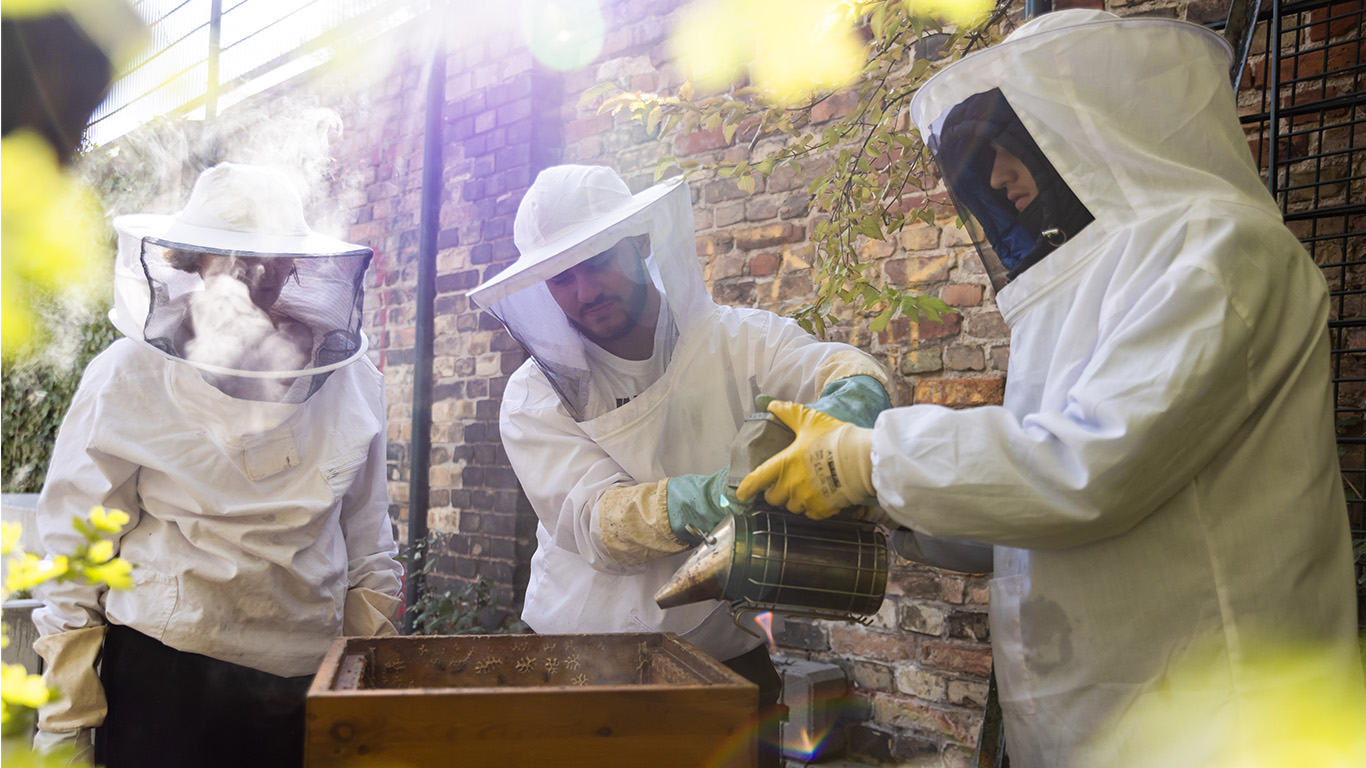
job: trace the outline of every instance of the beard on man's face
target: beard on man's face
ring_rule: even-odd
[[[648,298],[648,290],[644,284],[632,281],[627,296],[605,296],[591,304],[581,307],[578,314],[583,321],[570,318],[571,324],[588,339],[596,343],[609,342],[626,337],[640,326]]]

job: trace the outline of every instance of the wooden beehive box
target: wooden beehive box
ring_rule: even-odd
[[[306,763],[307,767],[526,766],[586,766],[750,768],[756,759],[757,687],[671,633],[650,634],[418,636],[337,639],[329,650],[307,695]]]

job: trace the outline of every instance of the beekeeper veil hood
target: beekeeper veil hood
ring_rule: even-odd
[[[1226,199],[1275,209],[1260,180],[1235,115],[1227,72],[1232,52],[1220,36],[1198,25],[1166,19],[1124,18],[1102,11],[1076,9],[1044,14],[1023,25],[1000,44],[953,63],[927,81],[912,100],[911,117],[921,130],[997,290],[1079,238],[1094,241],[1138,220],[1184,208],[1194,199]],[[1026,172],[1036,192],[1031,199],[1012,178]]]
[[[472,291],[470,299],[496,316],[527,351],[554,388],[569,413],[579,422],[595,418],[615,406],[597,400],[589,384],[592,363],[588,340],[556,302],[545,281],[605,252],[629,237],[648,236],[648,247],[636,252],[643,261],[642,269],[626,269],[639,280],[648,281],[661,298],[653,350],[666,367],[677,339],[715,305],[706,290],[697,261],[690,192],[683,179],[670,180],[633,195],[624,180],[609,167],[564,165],[542,170],[522,200],[514,224],[514,241],[520,254],[516,262]]]
[[[114,219],[119,245],[115,271],[115,301],[110,319],[123,334],[199,371],[207,382],[236,399],[299,404],[318,389],[333,370],[359,359],[367,347],[361,324],[364,274],[373,251],[315,233],[306,225],[301,199],[283,173],[264,167],[225,163],[205,170],[196,181],[185,209],[174,215],[134,214]]]

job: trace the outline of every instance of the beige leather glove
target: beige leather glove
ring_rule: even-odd
[[[684,550],[689,546],[678,539],[671,527],[668,511],[667,479],[649,483],[615,486],[606,490],[598,503],[598,520],[603,544],[614,560],[623,565],[636,565]]]
[[[34,749],[45,754],[68,744],[88,758],[91,748],[90,729],[102,724],[107,713],[107,705],[102,685],[96,669],[106,629],[104,624],[41,637],[34,642],[34,649],[44,660],[43,682],[60,693],[60,698],[39,708],[38,732],[34,739]]]
[[[93,728],[79,728],[71,731],[51,732],[39,730],[34,733],[32,747],[36,753],[53,758],[64,755],[66,759],[64,765],[81,766],[92,764],[94,760],[93,751]],[[54,764],[45,761],[43,765]]]
[[[821,392],[832,382],[857,375],[867,375],[878,381],[894,402],[895,387],[890,386],[888,376],[882,368],[872,357],[858,349],[851,348],[832,353],[817,366],[815,392]]]
[[[382,636],[398,634],[397,625],[397,616],[402,604],[402,598],[390,596],[369,588],[359,587],[347,590],[343,618],[343,636]]]

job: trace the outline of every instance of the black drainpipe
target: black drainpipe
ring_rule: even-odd
[[[424,587],[423,568],[428,554],[422,544],[428,536],[429,479],[436,253],[443,183],[443,115],[446,72],[445,46],[438,33],[432,60],[428,67],[417,280],[415,300],[416,308],[412,398],[408,548],[409,558],[402,634],[413,634],[415,607]]]

